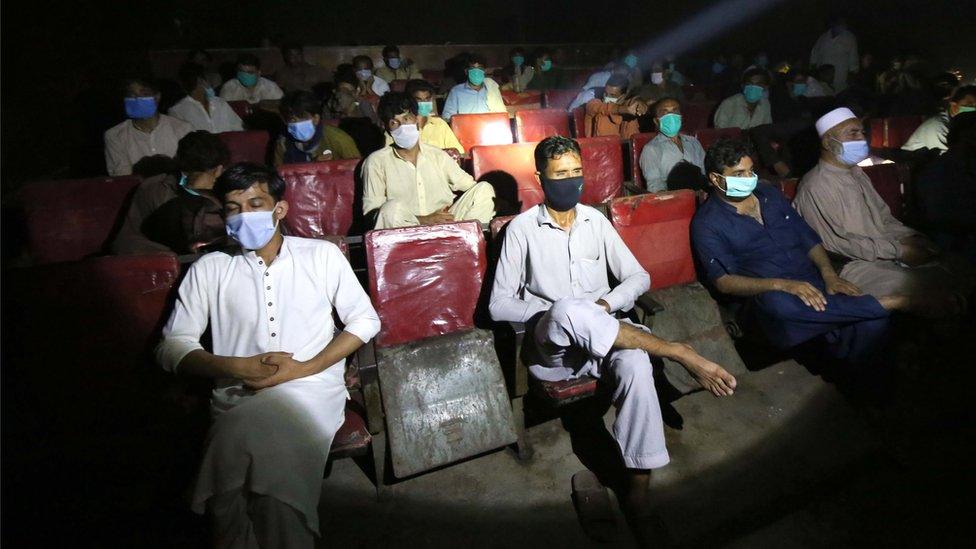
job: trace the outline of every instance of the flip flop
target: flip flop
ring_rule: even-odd
[[[617,523],[607,488],[601,484],[595,474],[588,470],[584,470],[572,475],[572,495],[574,504],[581,526],[589,538],[601,542],[611,542],[618,540],[618,530]]]

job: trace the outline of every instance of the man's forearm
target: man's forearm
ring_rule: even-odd
[[[332,366],[351,355],[365,343],[354,335],[348,332],[344,331],[331,340],[317,355],[305,362],[308,367],[308,371],[307,375],[313,375],[321,372]]]
[[[818,244],[808,251],[808,256],[820,272],[822,277],[826,280],[838,276],[832,265],[826,252],[822,245]]]
[[[236,378],[240,376],[239,367],[239,361],[237,357],[230,357],[218,356],[201,349],[196,349],[185,356],[178,365],[177,372],[211,378]]]
[[[782,290],[785,282],[783,279],[771,278],[756,278],[737,275],[724,275],[715,281],[715,286],[720,292],[730,295],[746,297],[757,295],[765,292]]]

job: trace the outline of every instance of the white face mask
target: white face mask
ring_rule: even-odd
[[[412,149],[417,143],[420,137],[420,132],[416,124],[402,124],[390,132],[396,146],[403,149]]]
[[[604,99],[603,97],[605,103],[618,103],[620,99],[621,98],[617,97],[604,96]]]
[[[360,81],[368,81],[372,76],[372,71],[369,69],[361,69],[355,72],[357,76]]]
[[[662,72],[653,72],[651,75],[651,82],[656,85],[660,85],[664,81],[663,74]]]

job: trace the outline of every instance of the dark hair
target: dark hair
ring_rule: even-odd
[[[157,155],[145,156],[133,165],[132,170],[133,175],[139,176],[143,179],[162,174],[170,174],[178,176],[180,170],[175,160],[166,155],[158,154]]]
[[[470,53],[467,58],[465,66],[467,67],[475,64],[479,64],[483,66],[488,65],[484,56],[478,53]]]
[[[221,165],[226,166],[229,162],[229,152],[226,146],[216,135],[204,130],[197,130],[189,133],[179,140],[175,159],[180,171],[187,173],[191,173],[209,170]]]
[[[950,97],[950,101],[955,102],[959,102],[967,96],[972,96],[976,97],[976,85],[962,85],[955,89]]]
[[[285,190],[285,183],[274,167],[247,162],[241,162],[229,167],[216,181],[213,189],[216,196],[223,201],[230,192],[245,190],[257,184],[265,184],[270,195],[277,201],[283,198]]]
[[[525,50],[521,47],[513,47],[509,52],[509,57],[511,57],[519,53],[521,53],[524,58]]]
[[[322,102],[316,95],[310,92],[302,90],[297,90],[286,93],[282,98],[279,104],[279,112],[286,122],[293,116],[298,117],[304,114],[321,116],[322,112]]]
[[[389,92],[381,96],[377,110],[380,121],[385,125],[396,116],[406,112],[410,112],[417,116],[418,110],[417,102],[413,97],[402,92]]]
[[[741,139],[721,138],[712,145],[706,153],[705,162],[706,173],[715,173],[722,174],[724,168],[735,166],[745,156],[753,156],[753,152],[751,147],[747,141]]]
[[[571,152],[581,157],[581,152],[579,144],[573,139],[561,136],[551,136],[539,142],[534,151],[535,162],[537,171],[541,173],[544,172],[549,160]]]
[[[177,78],[180,85],[185,92],[189,94],[195,89],[201,79],[206,81],[206,75],[204,67],[194,62],[187,62],[182,65],[178,71]]]
[[[355,67],[356,64],[360,62],[368,62],[369,66],[373,66],[373,60],[369,56],[363,55],[356,55],[352,60],[352,65]]]
[[[352,64],[348,63],[344,63],[337,66],[333,76],[334,83],[337,85],[341,83],[346,83],[354,86],[358,86],[358,79],[355,73],[355,70]]]
[[[742,83],[748,83],[750,79],[754,76],[759,75],[763,77],[766,81],[768,83],[770,79],[769,74],[766,70],[758,67],[751,67],[744,72],[742,76]]]
[[[159,88],[151,79],[135,77],[123,80],[122,87],[122,94],[127,95],[130,86],[135,85],[139,85],[150,89],[155,93],[159,92]]]
[[[970,112],[966,113],[960,113],[953,117],[949,125],[948,132],[945,138],[945,143],[950,150],[954,150],[960,147],[965,150],[969,150],[976,155],[976,112]]]
[[[256,55],[248,53],[241,53],[237,59],[237,65],[242,66],[253,66],[260,69],[260,59]]]
[[[655,101],[649,110],[650,114],[655,118],[657,109],[663,102],[668,101],[673,101],[677,103],[681,109],[681,101],[675,97],[669,96],[665,96]]]
[[[395,52],[398,56],[399,54],[399,49],[397,46],[393,45],[387,45],[383,48],[382,53],[381,53],[384,58],[388,55],[386,54],[392,54]]]
[[[201,54],[206,57],[208,62],[212,62],[213,58],[211,54],[204,49],[200,48],[196,48],[188,52],[186,56],[186,61],[193,62],[195,57],[199,54]]]
[[[610,78],[606,82],[605,86],[611,86],[620,88],[626,90],[629,84],[629,80],[626,76],[619,74],[612,74]]]
[[[280,49],[282,55],[284,55],[291,51],[297,51],[301,52],[305,49],[302,43],[295,41],[291,41],[283,44]]]
[[[434,94],[435,90],[434,86],[425,80],[418,79],[408,80],[405,86],[405,93],[411,97],[418,91],[425,91]]]

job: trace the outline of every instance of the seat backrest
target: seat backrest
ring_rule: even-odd
[[[440,84],[443,78],[444,70],[426,69],[421,69],[421,73],[424,80],[436,86]]]
[[[540,108],[543,100],[543,93],[535,90],[530,90],[523,92],[516,92],[509,90],[501,91],[502,100],[506,106],[524,106],[537,109]]]
[[[243,120],[250,116],[253,112],[251,104],[245,100],[238,100],[236,101],[228,101],[229,105],[236,114]]]
[[[682,130],[688,134],[695,134],[698,130],[708,128],[711,124],[711,114],[715,107],[715,102],[709,101],[705,102],[686,102],[682,104]]]
[[[391,91],[396,92],[404,92],[406,86],[407,80],[403,79],[398,79],[390,82],[389,85]]]
[[[870,137],[869,146],[873,148],[885,148],[885,119],[879,118],[873,118],[868,120],[867,127]]]
[[[864,172],[870,178],[872,185],[889,208],[894,218],[901,219],[904,212],[904,206],[906,190],[906,184],[910,179],[909,166],[895,163],[886,163],[869,166],[862,168]]]
[[[624,177],[622,147],[620,139],[615,136],[605,136],[577,139],[581,149],[583,170],[585,179],[585,183],[580,202],[590,205],[602,204],[622,195]]]
[[[534,152],[536,143],[519,143],[517,144],[486,146],[476,146],[470,150],[474,177],[479,181],[489,181],[495,188],[496,194],[501,198],[521,201],[521,212],[542,202],[544,197],[535,173]]]
[[[893,149],[902,147],[925,119],[921,116],[900,116],[885,118],[885,136],[884,147]]]
[[[557,135],[569,137],[570,133],[568,113],[564,110],[556,109],[534,109],[530,110],[521,110],[515,113],[516,135],[517,141],[521,143],[541,141],[547,137]]]
[[[657,132],[651,132],[649,133],[638,133],[631,136],[630,142],[631,164],[631,180],[639,187],[643,189],[646,188],[646,181],[641,170],[639,159],[645,145],[657,136]]]
[[[502,216],[500,217],[496,217],[491,220],[489,224],[490,232],[492,237],[492,241],[496,240],[501,232],[504,228],[515,216]]]
[[[451,117],[451,128],[465,150],[469,150],[473,147],[479,145],[497,145],[510,144],[514,142],[509,118],[507,113],[483,113],[481,114],[456,114]]]
[[[289,204],[289,210],[284,222],[291,235],[311,238],[327,235],[347,236],[353,223],[355,191],[355,173],[359,160],[354,159],[282,165],[278,170],[286,184],[285,199]]]
[[[383,326],[376,340],[377,347],[385,347],[474,328],[474,315],[481,291],[486,268],[486,248],[480,224],[473,220],[458,223],[368,231],[364,238],[369,281],[369,292]]]
[[[799,181],[797,178],[777,178],[770,182],[778,188],[788,200],[792,202],[796,195]]]
[[[658,289],[694,282],[696,278],[690,243],[690,223],[695,211],[696,202],[695,193],[689,190],[680,190],[670,192],[640,195],[616,199],[611,202],[610,219],[618,233],[644,269],[651,275],[651,288]]]
[[[78,260],[104,251],[109,239],[125,215],[130,196],[141,180],[135,176],[123,176],[70,180],[34,182],[26,185],[19,191],[16,202],[23,214],[27,238],[27,246],[34,264],[43,264]]]
[[[573,125],[573,136],[579,138],[585,136],[586,119],[585,110],[585,106],[579,106],[571,112]]]
[[[217,135],[229,150],[231,164],[239,162],[251,162],[265,165],[268,151],[269,134],[265,131],[257,130],[240,131],[222,132]]]
[[[695,136],[701,144],[703,149],[707,151],[709,147],[721,138],[741,139],[742,133],[740,128],[732,127],[734,128],[702,128],[697,131]]]
[[[580,92],[580,89],[552,89],[544,91],[544,99],[543,103],[545,108],[550,109],[558,109],[566,111],[571,103]]]

